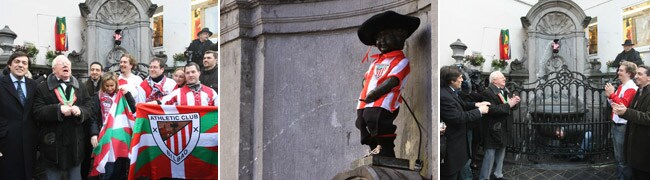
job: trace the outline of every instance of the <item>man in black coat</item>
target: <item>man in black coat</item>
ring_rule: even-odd
[[[440,115],[441,119],[446,125],[445,133],[441,137],[446,143],[446,149],[441,151],[447,154],[442,154],[440,174],[442,179],[456,180],[462,176],[460,172],[465,168],[466,172],[469,168],[469,144],[467,136],[467,123],[471,121],[479,120],[483,114],[488,113],[488,108],[489,102],[483,102],[477,103],[464,101],[459,98],[457,92],[460,88],[463,79],[461,73],[457,67],[447,66],[440,69],[441,76],[440,99]],[[469,177],[464,178],[471,178],[471,171]]]
[[[210,51],[206,51],[204,57],[203,62],[204,68],[202,73],[201,74],[200,78],[200,82],[205,85],[208,86],[218,92],[218,56],[216,51],[208,50]]]
[[[617,55],[613,63],[613,66],[617,68],[619,67],[621,62],[624,61],[629,61],[636,64],[637,65],[642,65],[644,64],[640,56],[640,53],[634,49],[634,45],[631,40],[627,39],[622,46],[625,48],[622,52]]]
[[[0,106],[0,179],[32,179],[34,169],[36,152],[35,137],[35,129],[32,118],[32,108],[36,87],[36,83],[32,80],[25,77],[27,71],[30,63],[26,54],[22,52],[16,52],[9,57],[7,62],[7,66],[10,72],[0,80],[0,99],[2,99]]]
[[[185,51],[186,56],[191,57],[189,61],[197,63],[200,67],[202,70],[203,68],[203,63],[204,53],[211,48],[215,44],[208,39],[213,33],[208,29],[210,28],[204,28],[199,32],[197,34],[198,38],[192,41],[187,49],[186,53]]]
[[[90,103],[89,97],[85,89],[76,78],[71,75],[71,63],[65,56],[61,55],[53,59],[52,66],[54,75],[50,75],[44,83],[39,84],[36,93],[34,103],[34,119],[40,129],[38,137],[41,155],[40,161],[44,164],[45,174],[48,179],[61,179],[64,174],[68,174],[69,179],[81,179],[80,171],[80,165],[83,159],[85,142],[90,140],[85,137],[83,123],[91,118]]]
[[[494,174],[497,179],[503,179],[502,167],[505,154],[505,149],[507,144],[508,132],[509,131],[507,127],[508,120],[512,118],[511,113],[511,109],[515,107],[520,101],[520,96],[509,96],[509,91],[505,88],[506,82],[506,77],[499,71],[495,71],[490,74],[489,79],[490,84],[486,90],[482,92],[483,100],[490,102],[489,112],[483,118],[480,125],[481,131],[481,136],[483,140],[484,156],[479,179],[490,179],[490,173],[492,172],[493,166],[496,162],[496,166],[494,169]]]
[[[614,104],[612,105],[614,113],[627,120],[626,134],[624,144],[625,160],[628,166],[632,168],[634,179],[650,179],[650,145],[647,140],[650,140],[650,113],[650,87],[646,86],[650,83],[649,68],[644,66],[639,66],[635,78],[639,88],[635,96],[630,105],[630,108],[626,108],[624,105],[618,104]]]
[[[85,88],[89,96],[91,96],[98,92],[100,88],[99,86],[101,83],[101,77],[103,74],[103,66],[101,63],[94,61],[96,62],[92,62],[89,68],[89,73],[90,77],[85,83]]]
[[[99,91],[101,83],[101,77],[103,74],[103,65],[96,61],[92,62],[89,68],[89,73],[90,77],[85,83],[85,89],[90,97],[96,96],[96,93]],[[89,141],[83,141],[85,145],[85,152],[84,157],[81,168],[81,175],[83,179],[88,179],[88,175],[92,166],[91,157],[92,150],[93,148]],[[91,121],[86,121],[84,124],[86,139],[91,139],[90,132],[90,125]]]

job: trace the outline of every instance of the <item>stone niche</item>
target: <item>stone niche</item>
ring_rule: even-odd
[[[221,179],[330,179],[339,173],[350,170],[350,163],[364,155],[368,148],[359,144],[359,133],[355,125],[357,99],[362,88],[360,84],[364,72],[368,69],[369,63],[360,63],[369,47],[360,42],[357,36],[358,26],[371,16],[388,10],[419,17],[421,21],[420,28],[408,39],[404,50],[411,63],[411,74],[402,94],[423,126],[421,146],[417,124],[403,103],[398,116],[394,123],[398,125],[396,144],[397,157],[415,161],[418,157],[425,162],[420,175],[427,177],[437,177],[434,151],[436,146],[432,126],[438,120],[432,115],[435,101],[432,93],[438,89],[431,86],[437,69],[433,64],[438,61],[432,58],[432,51],[437,49],[433,31],[436,27],[434,2],[424,0],[395,1],[391,0],[309,0],[305,1],[291,0],[252,1],[221,0],[220,79],[224,84],[220,88],[222,107],[229,107],[228,111],[220,111],[221,138],[220,153],[227,155],[220,158]],[[378,52],[375,48],[371,48],[371,55]]]
[[[587,56],[587,43],[584,30],[592,18],[585,15],[584,11],[576,4],[569,0],[541,0],[531,8],[525,17],[521,17],[522,26],[527,30],[527,38],[525,43],[525,57],[528,57],[527,67],[529,70],[529,81],[531,82],[543,76],[549,72],[559,70],[563,65],[567,65],[569,70],[574,71],[583,72],[588,61]],[[559,40],[560,48],[558,52],[554,53],[551,47],[554,40]]]
[[[152,4],[150,0],[87,0],[83,3],[79,3],[79,7],[81,14],[86,20],[86,26],[83,30],[82,35],[83,47],[80,53],[82,58],[88,62],[98,61],[106,66],[109,66],[114,63],[118,63],[122,54],[127,53],[131,54],[135,57],[137,62],[147,62],[153,55],[151,39],[152,33],[149,20],[152,16],[157,6],[156,4]],[[121,30],[121,44],[115,43],[114,36],[116,30]]]

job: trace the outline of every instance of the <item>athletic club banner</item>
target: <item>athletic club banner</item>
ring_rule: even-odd
[[[152,179],[169,178],[196,179],[218,179],[218,114],[217,107],[209,106],[181,106],[146,104],[142,103],[137,105],[137,115],[135,124],[133,128],[133,137],[131,142],[129,179],[148,178]]]

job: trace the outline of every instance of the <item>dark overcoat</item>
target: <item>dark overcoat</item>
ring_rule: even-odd
[[[630,106],[623,115],[619,116],[622,118],[627,120],[626,135],[624,145],[625,158],[627,165],[633,168],[641,170],[646,172],[650,172],[650,143],[647,142],[650,140],[650,90],[650,86],[646,86],[643,90],[642,95],[633,99]]]
[[[89,141],[84,133],[84,127],[83,123],[91,118],[91,103],[88,95],[84,87],[75,77],[71,77],[70,86],[74,87],[74,94],[77,98],[73,104],[79,107],[81,111],[81,115],[77,117],[73,116],[64,117],[60,110],[60,102],[54,91],[61,86],[54,75],[50,75],[44,83],[39,84],[36,93],[34,103],[34,119],[39,128],[38,139],[41,155],[40,160],[47,168],[55,168],[61,170],[66,170],[80,164],[84,154],[84,142]]]
[[[511,118],[512,118],[510,105],[502,100],[499,96],[501,90],[491,83],[486,89],[486,90],[481,93],[483,98],[481,99],[484,101],[490,102],[489,110],[487,114],[484,115],[480,123],[482,141],[484,149],[496,149],[501,148],[506,146],[507,144],[508,133],[511,128],[509,123]],[[505,97],[509,96],[508,90],[504,89],[504,94],[501,95]]]
[[[9,75],[5,75],[0,81],[0,151],[3,155],[0,159],[0,179],[32,179],[33,172],[36,153],[35,136],[35,127],[32,118],[32,107],[34,100],[36,88],[36,82],[28,78],[24,78],[26,89],[26,99],[24,107],[20,102],[16,88]]]
[[[450,175],[459,172],[468,160],[470,156],[469,153],[469,143],[467,137],[467,123],[471,121],[478,120],[481,118],[480,111],[475,106],[474,102],[466,102],[462,100],[454,93],[450,87],[441,87],[440,92],[440,114],[441,120],[445,123],[447,127],[445,131],[446,147],[446,153],[444,163],[441,163],[441,169],[440,173],[443,175]]]

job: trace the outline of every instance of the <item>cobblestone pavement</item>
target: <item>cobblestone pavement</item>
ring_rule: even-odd
[[[503,169],[505,179],[524,180],[566,180],[564,179],[573,180],[598,180],[615,179],[616,167],[612,161],[599,161],[603,163],[583,162],[569,162],[565,161],[561,162],[557,161],[548,163],[548,162],[536,164],[526,161],[515,161],[511,158],[506,158]],[[473,170],[473,178],[478,180],[480,168],[480,162],[479,167]]]
[[[591,180],[610,179],[614,179],[615,171],[615,165],[611,164],[601,165],[546,165],[521,165],[506,163],[508,164],[504,164],[504,174],[507,179],[516,179],[547,180],[561,180],[565,179],[576,180]]]

